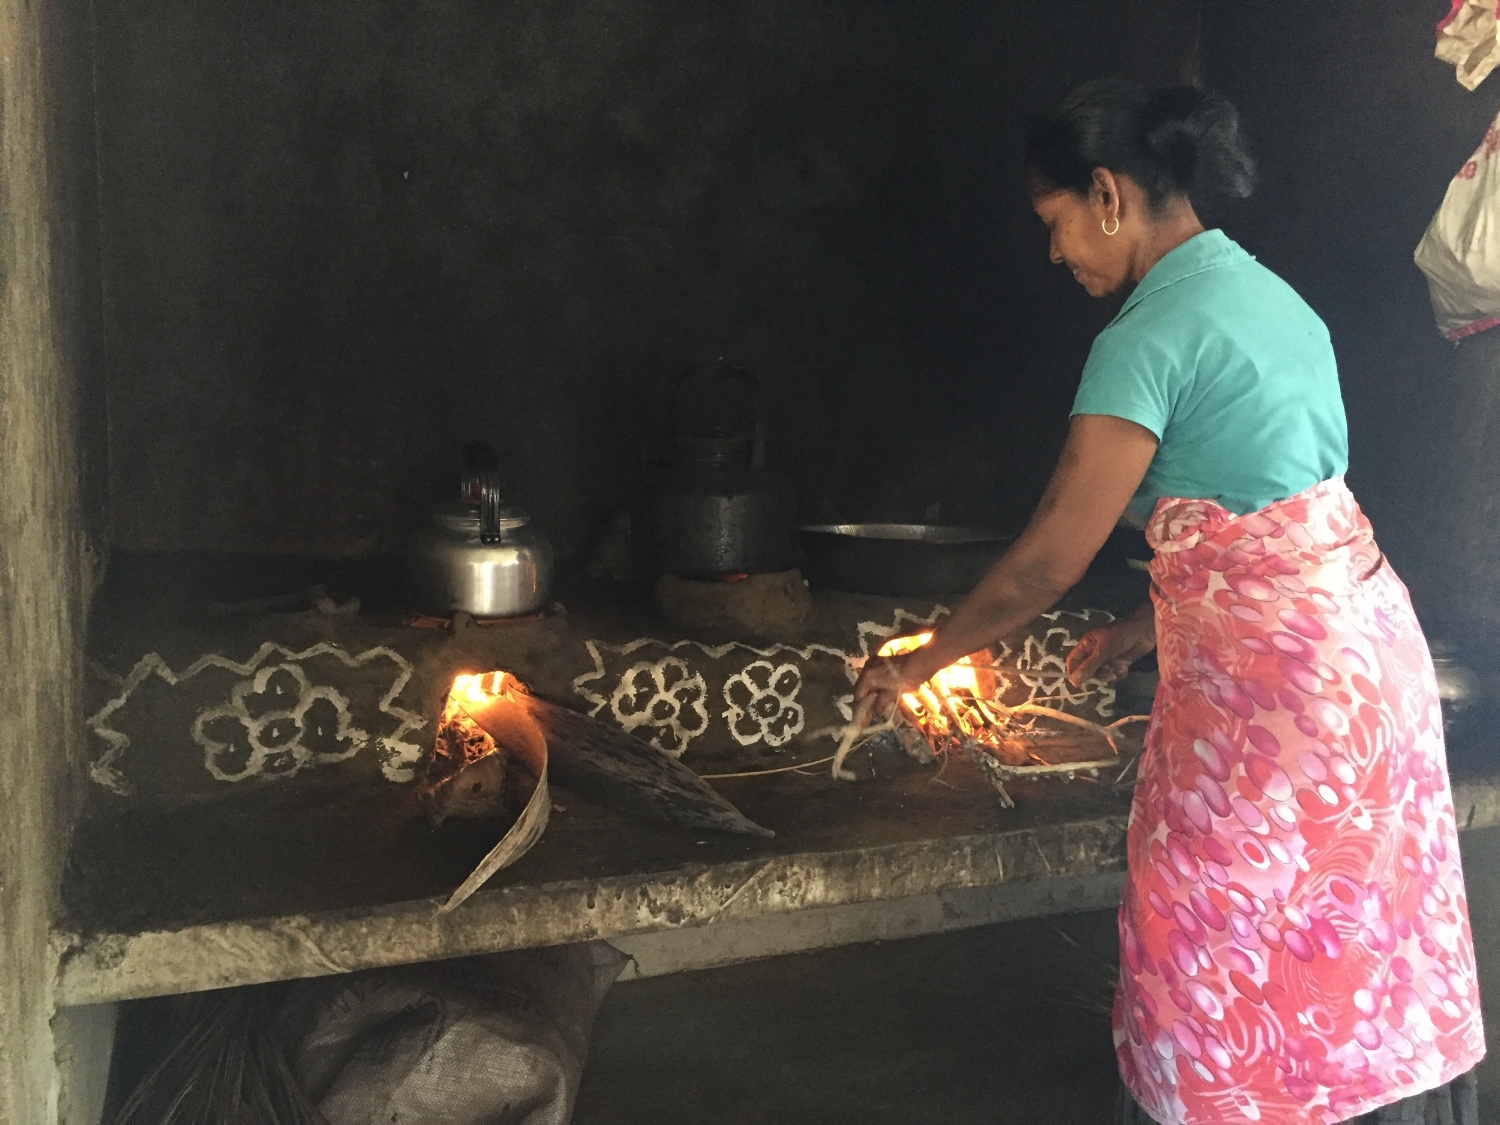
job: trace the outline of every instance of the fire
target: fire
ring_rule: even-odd
[[[1007,728],[1009,724],[1007,710],[998,700],[996,678],[993,669],[976,664],[967,656],[940,671],[914,691],[902,694],[902,705],[908,717],[936,749],[942,749],[946,742],[968,740],[996,753],[1008,748]],[[880,648],[877,655],[882,657],[909,653],[929,642],[934,634],[927,632],[891,639]]]
[[[462,674],[456,677],[447,697],[442,717],[445,723],[455,718],[465,703],[480,705],[488,703],[508,692],[508,673],[500,670],[487,673],[473,674]]]
[[[492,702],[508,693],[510,678],[506,672],[496,671],[480,674],[462,674],[456,677],[446,698],[440,721],[433,760],[429,769],[429,780],[436,781],[451,776],[466,766],[497,752],[498,748],[494,740],[469,714],[469,710]]]
[[[503,670],[477,674],[457,675],[446,697],[431,756],[427,763],[423,780],[423,798],[430,818],[435,825],[449,816],[493,816],[503,809],[514,784],[507,752],[471,712],[483,715],[481,708],[509,694],[513,679]]]
[[[1079,775],[1098,778],[1098,771],[1118,761],[1121,751],[1116,739],[1123,725],[1148,721],[1147,715],[1127,715],[1104,724],[1061,710],[1061,703],[1081,701],[1081,695],[1066,694],[1053,697],[1058,706],[1050,706],[1027,699],[1007,706],[1000,697],[1012,685],[1006,672],[977,653],[944,668],[912,692],[903,693],[895,720],[895,733],[908,753],[924,763],[955,749],[979,765],[997,790],[1006,808],[1013,803],[1005,788],[1006,780],[1023,775],[1047,774],[1069,779]],[[1071,728],[1070,735],[1083,730],[1107,744],[1111,757],[1100,757],[1098,751],[1064,739],[1054,743],[1045,758],[1033,747],[1033,739],[1065,733],[1061,729],[1038,726],[1043,719]],[[876,652],[881,657],[909,654],[932,640],[932,632],[891,639]],[[840,772],[839,765],[851,744],[847,734],[833,768],[836,777],[853,777],[848,771]],[[1054,672],[1031,671],[1030,677],[1063,676],[1061,666]],[[1022,684],[1036,690],[1033,680],[1023,675]],[[1114,778],[1118,783],[1138,757]]]

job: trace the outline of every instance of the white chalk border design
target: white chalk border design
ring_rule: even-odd
[[[379,711],[400,721],[397,731],[379,740],[383,755],[381,766],[384,777],[393,782],[411,781],[422,749],[406,737],[427,725],[427,719],[394,703],[413,675],[412,665],[396,651],[381,645],[354,655],[336,645],[324,641],[298,652],[272,642],[265,642],[246,662],[238,662],[215,653],[201,656],[181,672],[174,672],[158,653],[145,654],[123,679],[95,669],[97,673],[119,686],[120,692],[85,722],[88,728],[106,744],[106,750],[88,766],[92,781],[122,796],[130,796],[133,788],[118,766],[131,741],[128,736],[110,726],[113,718],[140,685],[153,675],[174,687],[210,668],[224,669],[246,678],[246,683],[255,681],[268,659],[279,655],[283,660],[272,668],[292,666],[318,656],[333,656],[347,667],[357,668],[379,659],[390,660],[398,672],[379,705]],[[203,741],[202,730],[205,720],[223,708],[206,708],[194,723],[193,736],[205,750],[205,766],[222,780],[242,780],[257,774],[253,768],[230,777],[215,768],[212,749]]]
[[[724,710],[719,713],[733,739],[744,747],[763,742],[778,750],[803,730],[806,716],[798,699],[802,686],[801,672],[792,661],[808,661],[819,655],[836,657],[842,663],[851,686],[870,653],[871,639],[929,628],[950,610],[939,605],[924,617],[898,609],[889,625],[868,621],[859,623],[856,632],[857,653],[818,643],[800,647],[777,643],[761,647],[738,641],[712,645],[690,640],[667,642],[645,636],[620,645],[592,639],[585,641],[594,669],[573,679],[573,691],[590,705],[589,714],[597,718],[605,709],[627,731],[646,725],[654,704],[661,701],[670,719],[660,724],[651,741],[665,752],[679,758],[690,743],[708,730],[710,720],[703,707],[702,677],[694,672],[690,681],[679,674],[687,668],[678,652],[699,653],[714,661],[736,652],[750,659],[725,681],[723,690]],[[625,658],[651,645],[669,654],[656,661],[642,660],[626,669],[612,688],[604,680],[610,674],[605,666],[606,655]],[[747,714],[747,702],[771,696],[778,705],[777,714],[762,721]],[[644,707],[634,706],[632,699],[644,676],[663,688]],[[846,723],[852,718],[852,693],[838,697],[834,703]],[[680,699],[665,689],[667,684],[682,686],[687,695]]]
[[[729,682],[754,681],[761,667],[769,661],[796,659],[806,661],[818,654],[835,657],[847,666],[852,654],[836,647],[818,644],[799,647],[777,644],[759,647],[737,641],[714,646],[690,640],[667,642],[648,637],[617,644],[591,639],[584,642],[595,667],[572,680],[573,691],[590,705],[589,715],[596,717],[607,708],[614,720],[629,731],[641,726],[657,701],[662,699],[673,717],[650,740],[666,753],[678,758],[692,741],[707,731],[709,724],[701,693],[686,701],[661,693],[642,708],[624,709],[632,689],[646,675],[656,684],[685,682],[667,674],[687,667],[678,652],[699,653],[714,661],[736,652],[751,657]],[[746,732],[736,728],[746,726],[725,684],[725,710],[718,714],[725,719],[731,736],[741,745],[748,746],[764,740],[778,747],[791,737],[782,738],[780,729],[769,730],[761,724]],[[628,668],[612,688],[601,682],[609,675],[604,656],[626,657],[650,645],[669,654],[656,661],[640,661]],[[797,707],[794,716],[800,716],[801,706],[795,702],[801,687],[801,677],[780,701],[784,708]],[[686,702],[693,720],[685,725],[679,717]],[[704,687],[701,675],[693,673],[693,686],[703,693]],[[794,717],[793,723],[800,732],[801,725]]]

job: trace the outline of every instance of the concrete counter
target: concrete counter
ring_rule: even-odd
[[[158,815],[138,810],[90,819],[80,828],[66,892],[72,921],[61,943],[60,1003],[76,1005],[271,981],[541,945],[705,926],[818,908],[885,901],[967,888],[1066,880],[1123,871],[1127,794],[1100,783],[1039,781],[1015,785],[1016,809],[1003,809],[978,771],[955,761],[935,786],[935,770],[891,757],[873,762],[875,777],[852,784],[794,774],[719,783],[748,814],[778,831],[775,840],[703,836],[679,828],[626,821],[560,792],[553,821],[538,847],[449,916],[435,919],[433,909],[493,841],[474,825],[436,833],[412,821],[390,790],[211,803]],[[1459,780],[1454,788],[1462,828],[1500,825],[1500,776]]]
[[[63,888],[65,915],[55,933],[59,1003],[77,1006],[598,938],[618,939],[663,972],[673,957],[646,952],[655,935],[700,935],[696,964],[780,951],[806,943],[870,940],[1061,909],[1102,907],[1119,894],[1129,793],[1104,781],[1036,779],[1009,785],[1017,806],[1003,809],[991,785],[968,763],[921,767],[896,751],[856,754],[857,782],[834,782],[823,767],[713,783],[775,839],[720,836],[625,818],[557,788],[551,824],[537,846],[452,914],[436,919],[433,911],[499,838],[496,824],[450,822],[436,832],[417,816],[408,775],[454,669],[508,668],[561,702],[628,725],[633,687],[674,662],[690,673],[697,695],[673,697],[691,744],[681,759],[703,775],[769,768],[827,756],[833,742],[817,735],[849,692],[848,666],[885,632],[918,624],[933,607],[821,594],[805,635],[786,644],[665,640],[641,609],[585,610],[509,627],[460,632],[408,629],[380,616],[275,615],[218,619],[184,603],[182,582],[169,575],[159,598],[111,602],[90,649],[98,680],[90,725],[97,739],[92,807],[75,831]],[[1035,683],[1054,685],[1067,644],[1124,600],[1091,594],[1013,637],[1008,658]],[[296,759],[253,744],[247,759],[240,729],[301,693],[331,702],[326,721],[303,721]],[[1500,771],[1480,757],[1460,771],[1455,794],[1462,828],[1500,825]],[[769,691],[753,675],[793,664],[798,675],[779,701],[777,723],[796,719],[797,738],[763,719],[747,725],[736,690]]]
[[[869,781],[834,783],[822,767],[809,777],[795,773],[718,783],[751,816],[778,831],[775,840],[701,835],[688,829],[625,820],[558,790],[552,823],[536,848],[451,915],[434,919],[433,909],[495,840],[493,827],[451,824],[436,832],[411,818],[406,795],[393,787],[320,794],[305,789],[157,811],[133,807],[91,817],[77,832],[66,891],[71,924],[62,941],[60,996],[69,1005],[229,986],[510,949],[697,926],[764,915],[1037,879],[1070,877],[1121,870],[1127,795],[1096,783],[1044,781],[1015,786],[1016,809],[1005,810],[978,771],[955,762],[934,786],[935,771],[891,755],[861,766]]]

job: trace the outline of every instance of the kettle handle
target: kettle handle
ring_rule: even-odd
[[[486,471],[498,471],[498,460],[492,445],[484,442],[469,442],[464,444],[461,481],[461,497],[465,504],[476,505],[481,504],[481,492],[480,475]]]
[[[500,479],[498,470],[492,467],[478,470],[476,474],[476,483],[479,491],[480,537],[481,544],[496,545],[502,542],[501,520],[502,498],[500,488]]]
[[[747,385],[751,393],[754,417],[754,426],[752,440],[751,470],[758,471],[764,468],[767,422],[767,408],[762,387],[758,377],[748,370],[720,358],[713,367],[714,372],[740,379]],[[669,400],[675,429],[677,420],[677,405],[683,384],[693,374],[703,369],[703,365],[694,364],[687,367],[677,376],[671,388]]]

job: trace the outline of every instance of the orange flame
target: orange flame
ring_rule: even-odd
[[[446,699],[442,720],[448,722],[465,703],[480,705],[488,703],[508,692],[509,674],[502,670],[477,674],[461,674],[456,677]]]
[[[949,739],[967,738],[985,746],[997,749],[1003,740],[1004,709],[996,697],[996,677],[991,669],[975,665],[971,657],[966,656],[937,673],[914,691],[902,694],[902,703],[910,718],[935,747]],[[914,651],[930,641],[934,634],[927,632],[888,640],[878,651],[877,656],[900,655]]]

